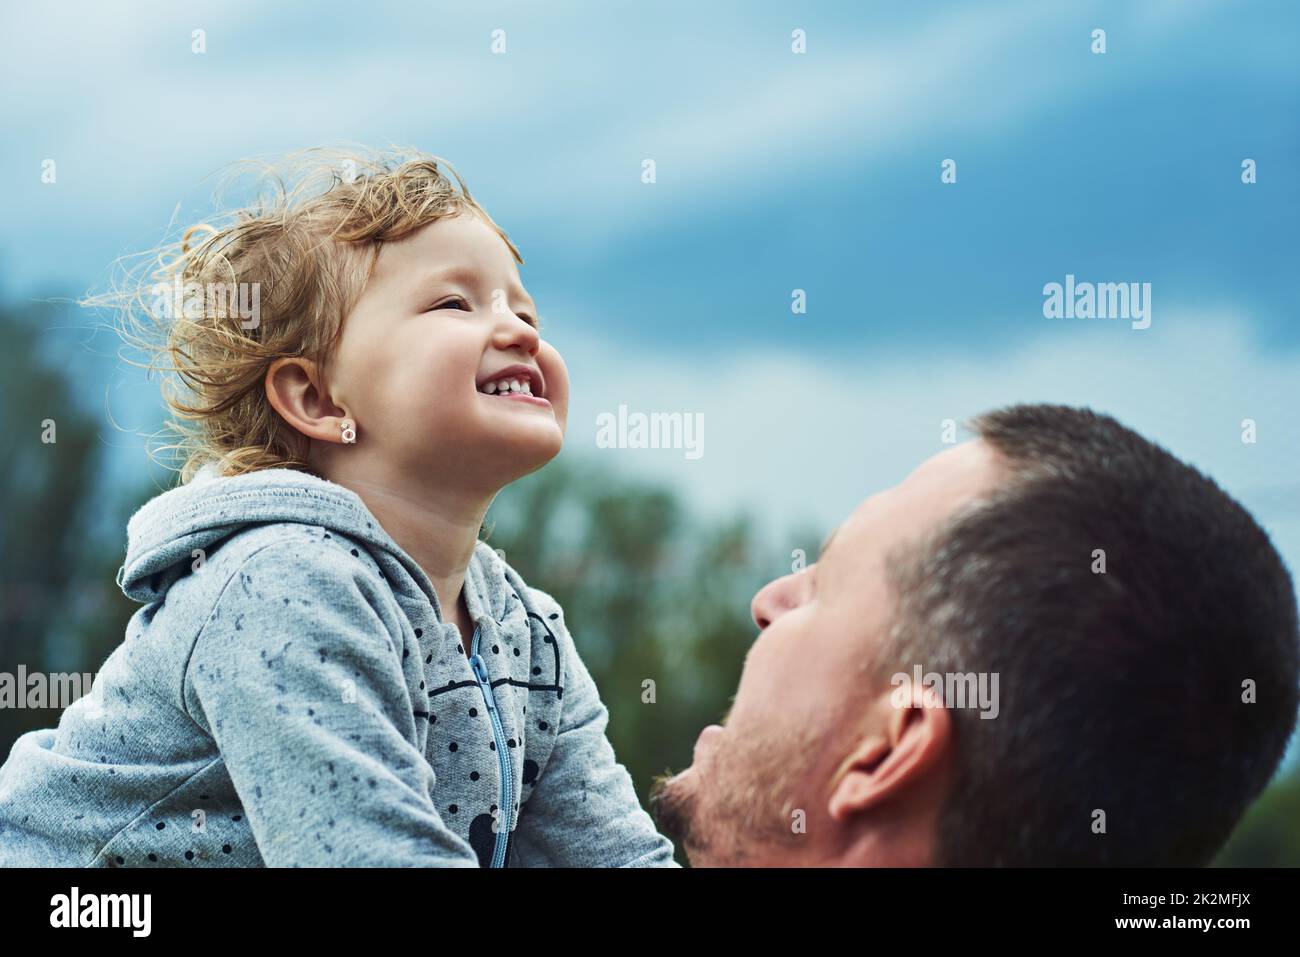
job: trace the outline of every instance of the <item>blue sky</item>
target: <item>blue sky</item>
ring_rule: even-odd
[[[830,528],[870,493],[895,482],[940,446],[940,424],[1009,401],[1062,401],[1107,410],[1205,469],[1258,514],[1294,569],[1300,568],[1300,327],[1292,307],[1297,256],[1300,14],[1293,4],[1184,2],[549,4],[136,4],[129,19],[102,4],[61,2],[6,9],[0,49],[6,147],[1,155],[0,291],[6,298],[71,297],[102,287],[116,258],[160,241],[179,203],[179,224],[204,218],[219,169],[241,157],[346,141],[407,144],[449,158],[525,255],[522,275],[571,371],[575,398],[566,456],[603,456],[612,466],[673,484],[703,512],[755,509],[770,540],[773,574],[786,566],[795,527]],[[70,309],[50,342],[84,344],[71,364],[104,423],[113,477],[136,473],[144,441],[107,423],[146,431],[157,426],[156,388],[112,363],[112,341],[76,330],[87,318]],[[1042,287],[1070,273],[1082,280],[1152,282],[1152,328],[1042,317]],[[680,451],[597,449],[595,417],[623,403],[636,410],[703,413],[706,454],[688,461]],[[807,290],[808,314],[790,314],[793,288]],[[1258,163],[1258,184],[1240,183],[1242,159]],[[58,184],[40,183],[40,163],[56,159]],[[1258,422],[1258,443],[1240,442],[1242,419]],[[1090,53],[1090,32],[1106,29],[1107,53]],[[807,54],[790,53],[790,32],[806,30]],[[507,53],[490,53],[491,30],[506,30]],[[957,183],[940,183],[940,162],[957,161]],[[657,183],[640,182],[645,157],[657,161]],[[193,29],[206,30],[207,53],[191,53]]]

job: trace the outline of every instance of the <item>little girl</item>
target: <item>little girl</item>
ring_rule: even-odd
[[[301,159],[305,175],[236,213],[226,226],[190,230],[153,275],[158,282],[125,298],[128,336],[142,344],[139,303],[163,326],[164,393],[184,455],[181,485],[156,497],[131,518],[120,585],[141,607],[87,695],[65,711],[57,727],[23,735],[0,771],[0,865],[191,866],[674,866],[672,844],[655,830],[605,735],[608,714],[552,597],[530,587],[478,535],[488,506],[504,485],[541,467],[560,451],[566,422],[569,379],[560,355],[539,336],[537,308],[519,280],[520,254],[444,160],[429,156],[351,156],[312,150]]]

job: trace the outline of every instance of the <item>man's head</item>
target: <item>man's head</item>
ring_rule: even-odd
[[[839,527],[817,564],[767,585],[753,600],[753,615],[760,628],[724,726],[705,729],[688,770],[655,784],[651,805],[664,830],[684,845],[694,864],[1195,865],[1207,863],[1276,768],[1295,723],[1300,646],[1291,579],[1267,536],[1244,510],[1206,477],[1111,419],[1085,410],[1041,405],[1000,409],[973,422],[978,439],[935,455],[898,486],[870,498]]]

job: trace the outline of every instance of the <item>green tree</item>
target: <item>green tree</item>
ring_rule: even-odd
[[[719,721],[734,695],[745,655],[756,633],[747,611],[753,592],[765,579],[756,557],[749,524],[743,519],[708,523],[688,515],[671,491],[619,477],[589,461],[571,461],[563,457],[509,488],[493,504],[485,530],[489,544],[499,549],[529,583],[553,595],[564,606],[566,620],[610,712],[609,737],[621,762],[629,769],[644,803],[653,776],[689,765],[695,738],[705,725]]]
[[[1215,866],[1276,866],[1295,867],[1300,865],[1300,770],[1293,769],[1278,776],[1249,810],[1216,861]]]
[[[0,670],[14,675],[22,664],[28,671],[93,673],[119,642],[134,606],[115,585],[122,543],[105,541],[90,529],[114,525],[123,530],[131,502],[116,502],[101,484],[100,422],[81,406],[65,368],[40,347],[59,310],[43,302],[20,310],[0,307],[0,381],[4,382],[0,424],[7,441],[0,443],[0,494],[6,504],[0,516],[0,652]],[[6,757],[15,739],[26,731],[58,724],[58,709],[0,709],[0,756]],[[106,509],[119,516],[119,522],[93,522]]]

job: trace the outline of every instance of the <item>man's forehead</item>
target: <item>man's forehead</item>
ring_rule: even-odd
[[[934,527],[956,509],[990,490],[998,475],[996,455],[988,444],[977,439],[940,452],[921,463],[901,483],[869,497],[828,538],[822,550],[829,549],[832,540],[853,540],[855,547],[861,547],[860,538],[870,538],[873,550],[886,551],[900,541],[923,534]]]

